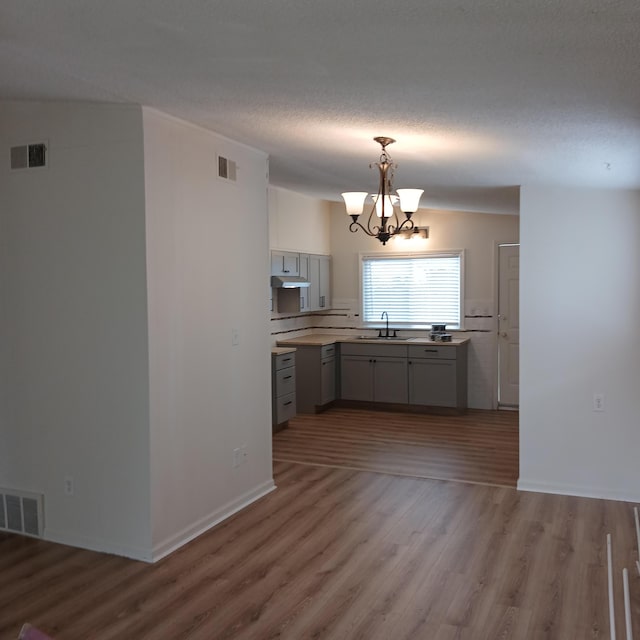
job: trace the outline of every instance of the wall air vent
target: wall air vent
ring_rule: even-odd
[[[0,489],[0,530],[8,531],[42,538],[43,528],[43,495]]]
[[[235,182],[236,180],[236,165],[235,161],[231,160],[222,156],[218,155],[218,177],[222,179]]]
[[[47,152],[48,148],[45,142],[16,146],[10,148],[11,166],[12,170],[39,168],[47,166]]]

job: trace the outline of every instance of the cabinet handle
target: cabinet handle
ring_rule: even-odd
[[[436,349],[425,349],[423,350],[427,353],[438,353],[438,350]]]
[[[285,380],[290,379],[293,377],[290,375],[288,376],[286,376],[282,379]]]
[[[283,364],[285,362],[287,362],[291,361],[291,358],[286,358],[282,360]]]
[[[283,273],[288,273],[291,272],[287,269],[283,269]]]
[[[285,402],[283,406],[287,406],[293,403],[291,402],[293,401],[287,401],[289,402]]]

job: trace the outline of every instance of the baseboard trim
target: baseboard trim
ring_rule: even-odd
[[[102,553],[120,556],[144,562],[152,562],[152,556],[149,548],[137,547],[115,544],[109,541],[98,538],[91,538],[49,529],[45,528],[43,539],[55,543]]]
[[[272,478],[247,492],[169,538],[153,547],[151,562],[157,562],[213,527],[276,489]]]
[[[519,479],[517,485],[518,491],[525,491],[590,498],[611,500],[636,503],[640,503],[640,494],[635,494],[628,492],[612,491],[612,490],[595,487],[574,486],[532,481],[524,479]]]

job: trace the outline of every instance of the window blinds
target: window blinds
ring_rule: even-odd
[[[387,311],[394,324],[403,323],[418,325],[438,323],[445,323],[452,328],[461,326],[461,253],[449,253],[414,256],[363,256],[362,261],[362,272],[363,318],[365,322],[379,322],[383,311]]]

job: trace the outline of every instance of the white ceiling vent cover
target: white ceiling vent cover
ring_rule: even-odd
[[[18,170],[47,167],[47,156],[48,146],[46,142],[40,142],[38,143],[29,144],[18,146],[10,147],[11,170]]]
[[[14,532],[36,537],[42,537],[43,529],[43,495],[10,490],[0,489],[0,530]]]
[[[237,171],[236,173],[237,166],[235,161],[231,160],[220,155],[218,155],[218,177],[225,180],[236,182],[237,176]]]

